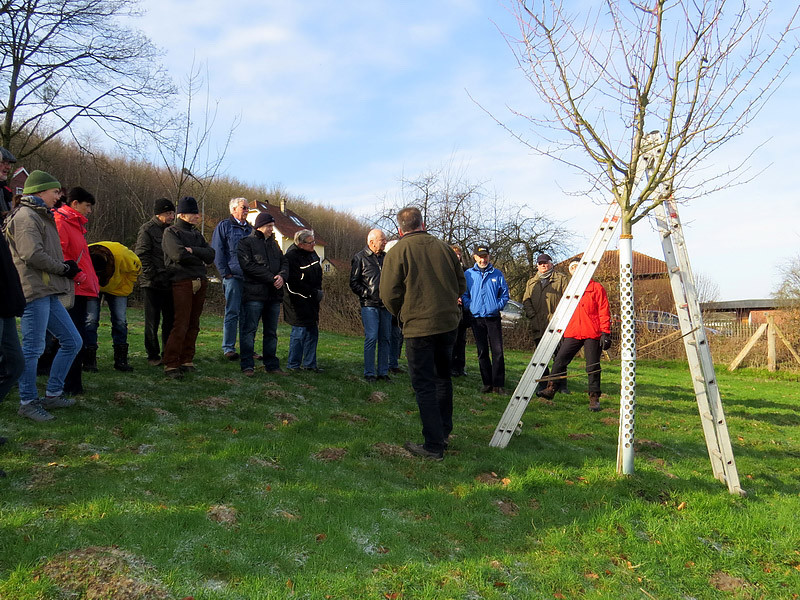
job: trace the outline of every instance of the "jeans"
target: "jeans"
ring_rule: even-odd
[[[16,320],[14,317],[4,317],[0,319],[0,357],[2,357],[2,363],[0,363],[0,401],[4,398],[20,377],[24,370],[25,362],[17,333]]]
[[[254,345],[255,335],[258,328],[259,318],[263,323],[262,358],[264,367],[268,371],[277,370],[280,366],[276,355],[277,349],[277,327],[280,314],[281,301],[249,301],[242,304],[242,314],[240,320],[240,364],[242,371],[254,369]]]
[[[166,369],[173,369],[192,363],[195,354],[196,342],[200,327],[200,318],[204,304],[208,282],[204,278],[200,282],[200,286],[197,292],[193,293],[193,280],[186,279],[173,283],[172,289],[175,317],[172,330],[165,346],[163,361]]]
[[[505,387],[505,371],[501,319],[498,315],[493,317],[474,317],[472,325],[473,334],[476,342],[479,366],[483,384],[495,387]]]
[[[585,353],[585,367],[588,378],[588,391],[600,394],[601,390],[601,366],[600,361],[601,351],[599,339],[587,339],[563,338],[554,360],[552,374],[553,378],[565,377],[567,372],[567,366],[583,346]]]
[[[145,286],[143,290],[144,296],[144,316],[145,322],[144,343],[148,359],[158,359],[162,357],[162,349],[165,347],[174,322],[173,289],[162,290]],[[161,344],[159,344],[159,323],[161,323]]]
[[[442,452],[446,440],[453,428],[452,416],[453,410],[453,390],[451,378],[451,362],[452,350],[456,335],[456,329],[449,332],[414,338],[406,338],[406,354],[411,382],[415,393],[422,424],[422,432],[424,439],[424,449],[435,452]]]
[[[376,376],[375,359],[375,349],[377,345],[377,375],[384,376],[388,373],[389,352],[391,333],[391,314],[385,307],[361,307],[361,316],[365,334],[364,349],[364,377]]]
[[[59,395],[63,392],[65,376],[82,346],[82,340],[69,315],[57,295],[51,295],[28,302],[21,318],[22,347],[25,363],[24,371],[19,380],[19,391],[21,405],[37,400],[36,373],[38,360],[44,350],[47,330],[59,340],[60,347],[53,361],[46,389],[47,395]]]
[[[112,329],[111,333],[113,345],[127,344],[127,318],[126,314],[127,304],[127,297],[114,295],[102,292],[98,298],[89,298],[87,304],[87,311],[85,333],[85,346],[91,348],[96,348],[98,344],[98,331],[100,315],[100,307],[103,300],[107,302],[110,312]]]
[[[242,300],[242,296],[243,280],[236,277],[223,278],[222,282],[225,300],[225,308],[223,326],[223,334],[222,347],[223,353],[235,352],[236,340],[239,323]]]
[[[296,369],[301,367],[307,369],[317,369],[316,353],[319,334],[318,326],[304,327],[293,326],[290,335],[289,351],[287,363],[287,368],[292,369]]]

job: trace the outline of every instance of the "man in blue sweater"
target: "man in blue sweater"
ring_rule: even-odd
[[[473,315],[472,328],[477,347],[479,366],[483,385],[480,389],[482,393],[492,392],[505,395],[505,372],[500,311],[504,308],[509,299],[509,288],[502,272],[494,267],[490,261],[488,245],[479,243],[474,249],[473,256],[476,264],[465,272],[467,289],[462,298],[463,307]]]

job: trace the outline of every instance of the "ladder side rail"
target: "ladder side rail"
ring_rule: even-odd
[[[694,355],[696,361],[690,360],[690,368],[693,362],[699,363],[699,369],[693,369],[693,383],[699,383],[698,379],[702,378],[704,395],[696,395],[705,432],[705,425],[708,420],[707,413],[713,420],[714,439],[718,455],[710,454],[716,477],[724,481],[732,493],[744,494],[740,484],[732,447],[722,404],[711,354],[703,321],[682,229],[675,202],[669,199],[663,215],[669,225],[673,245],[682,277],[686,311],[690,314],[694,329],[691,340],[687,335],[684,339],[688,357]],[[718,460],[724,474],[724,479],[715,467],[715,458]]]
[[[539,381],[563,336],[563,332],[570,320],[598,264],[615,232],[621,211],[618,203],[612,202],[608,207],[601,223],[580,260],[580,265],[569,282],[540,342],[537,346],[527,367],[515,389],[490,442],[490,446],[502,448],[506,447],[532,397]]]
[[[689,311],[685,307],[688,300],[675,253],[674,238],[675,233],[662,210],[657,210],[656,220],[662,239],[662,247],[667,265],[671,287],[681,328],[681,331],[689,365],[692,383],[698,405],[706,445],[714,477],[718,479],[724,477],[725,468],[721,457],[722,451],[719,444],[714,415],[708,398],[709,392],[698,353]]]

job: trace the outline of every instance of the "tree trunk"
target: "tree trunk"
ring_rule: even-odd
[[[635,394],[635,379],[636,357],[633,277],[632,235],[623,232],[620,237],[619,248],[619,268],[620,276],[621,370],[620,417],[617,459],[617,473],[629,475],[634,473],[634,453],[633,444],[634,440]]]

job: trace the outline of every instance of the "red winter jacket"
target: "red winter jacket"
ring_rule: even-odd
[[[99,282],[92,263],[87,242],[85,238],[87,218],[79,212],[68,206],[64,205],[53,212],[62,248],[64,260],[75,260],[82,271],[74,279],[76,295],[91,297],[97,297],[99,293]]]
[[[564,333],[564,337],[578,339],[599,339],[602,333],[611,333],[609,304],[606,291],[602,285],[591,279]]]

